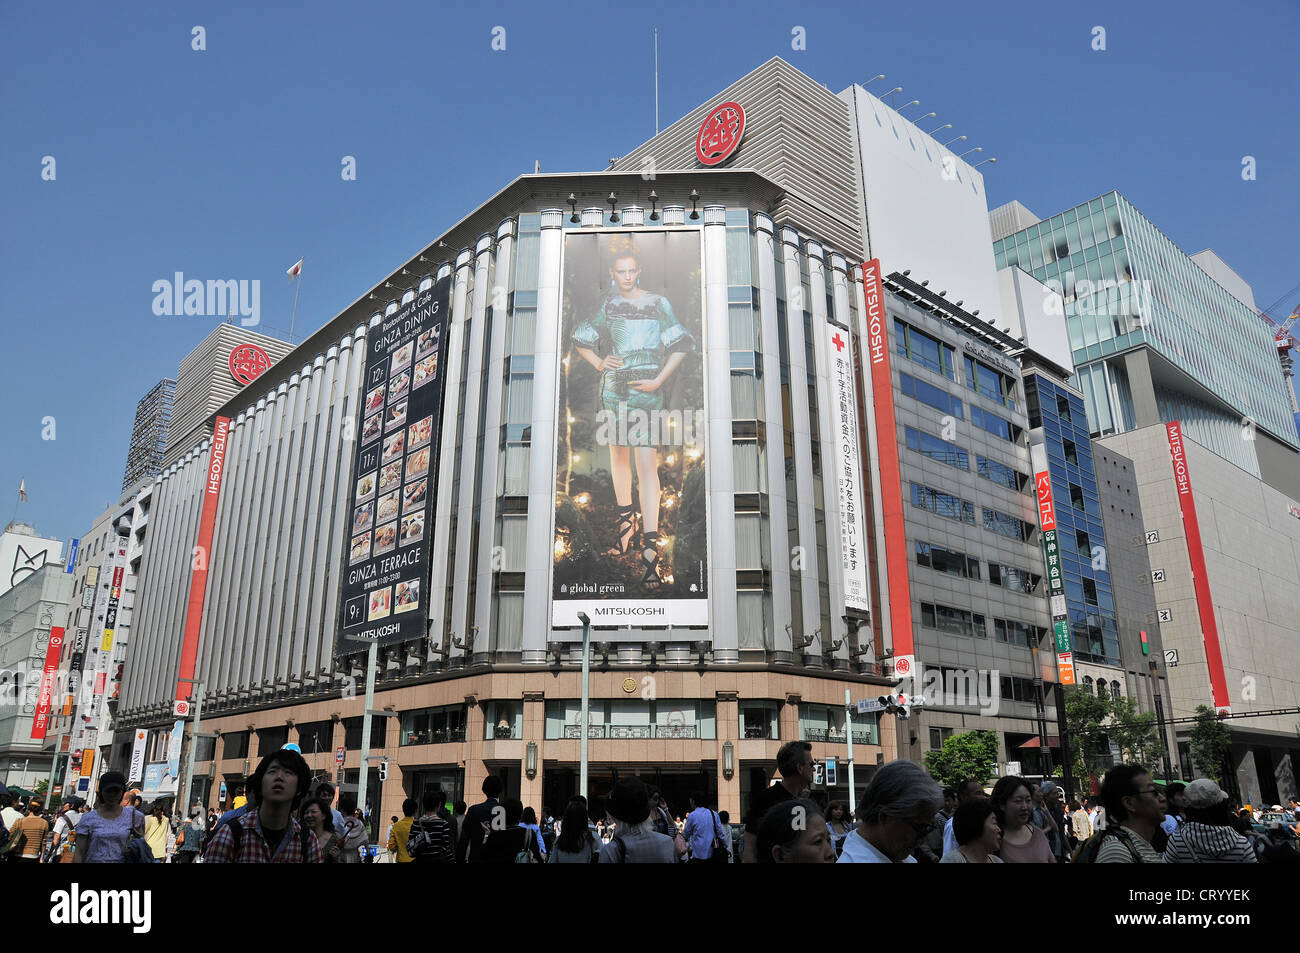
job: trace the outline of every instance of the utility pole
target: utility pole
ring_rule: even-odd
[[[845,688],[847,757],[849,796],[850,802],[849,807],[850,817],[856,811],[856,795],[853,748],[853,728],[852,723],[853,703],[850,689]]]
[[[588,744],[589,722],[589,679],[590,657],[590,618],[585,612],[579,612],[578,616],[583,625],[583,649],[581,686],[580,771],[579,793],[586,799],[588,790]]]
[[[377,643],[372,641],[368,646],[366,669],[366,684],[362,728],[360,765],[357,795],[357,807],[361,809],[364,815],[368,782],[369,745],[372,721],[372,713],[375,679],[375,673],[377,666]]]
[[[189,799],[193,777],[195,759],[201,719],[201,709],[204,685],[201,681],[193,679],[180,679],[180,681],[190,683],[194,690],[194,702],[193,711],[194,719],[184,772],[184,780],[181,790],[178,805],[183,819],[188,819],[190,807]]]

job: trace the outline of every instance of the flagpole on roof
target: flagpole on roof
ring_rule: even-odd
[[[289,270],[290,276],[290,280],[298,280],[295,290],[295,295],[291,315],[291,324],[289,332],[289,343],[292,344],[293,340],[293,334],[296,311],[301,284],[300,278],[303,264],[305,260],[305,255]]]

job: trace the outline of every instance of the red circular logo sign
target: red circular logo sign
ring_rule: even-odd
[[[189,703],[185,700],[176,700],[174,707],[174,717],[184,717],[189,715]]]
[[[240,383],[246,385],[253,381],[269,368],[271,362],[266,352],[255,344],[243,344],[232,349],[229,358],[229,366],[232,376]]]
[[[905,657],[897,660],[895,667],[895,671],[897,675],[901,676],[909,674],[911,666],[909,660]]]
[[[718,165],[730,156],[738,146],[744,131],[745,117],[743,108],[737,102],[726,102],[715,107],[704,120],[698,132],[696,145],[697,157],[701,164],[708,166]]]

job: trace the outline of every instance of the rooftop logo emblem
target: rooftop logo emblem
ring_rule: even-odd
[[[737,102],[726,102],[715,107],[704,119],[697,134],[696,151],[698,160],[705,166],[716,166],[732,155],[739,145],[745,127],[745,116],[743,108]]]
[[[232,349],[229,356],[229,370],[236,381],[243,385],[249,384],[267,370],[271,362],[265,350],[254,344],[241,344]]]

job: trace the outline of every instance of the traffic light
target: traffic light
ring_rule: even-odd
[[[906,695],[899,694],[895,714],[900,719],[906,719],[909,717],[911,704]]]
[[[386,781],[388,773],[388,762],[385,760],[379,762],[378,771],[378,777],[381,782]]]
[[[837,763],[832,759],[828,759],[825,764],[825,782],[828,787],[832,787],[836,785]]]
[[[814,762],[814,775],[813,782],[814,786],[821,786],[825,784],[825,765],[821,762]]]

